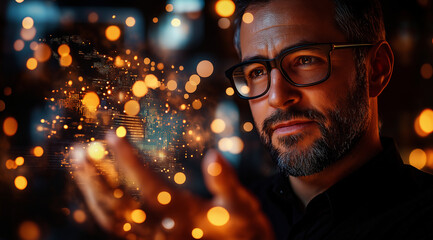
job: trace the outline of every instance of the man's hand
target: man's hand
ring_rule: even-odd
[[[174,188],[165,182],[156,174],[140,162],[132,146],[124,139],[109,134],[107,138],[108,145],[114,153],[119,165],[139,186],[141,198],[140,202],[125,194],[117,198],[112,194],[116,189],[105,176],[98,173],[98,169],[88,160],[84,159],[74,162],[74,175],[79,183],[78,185],[84,196],[89,208],[97,221],[105,229],[122,237],[132,232],[140,239],[216,239],[220,240],[241,239],[256,239],[265,240],[274,238],[270,223],[262,212],[258,200],[240,184],[234,171],[227,162],[218,152],[213,150],[208,152],[205,157],[202,166],[203,173],[207,187],[214,197],[210,200],[205,200],[186,191]]]

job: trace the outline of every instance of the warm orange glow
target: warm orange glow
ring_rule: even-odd
[[[152,20],[153,23],[157,23],[159,21],[157,17],[154,17]]]
[[[167,86],[168,90],[173,91],[177,88],[177,82],[174,80],[170,80],[167,82]]]
[[[427,134],[429,134],[433,132],[433,110],[429,109],[426,109],[422,111],[419,117],[419,121],[420,127],[423,132]]]
[[[232,144],[229,150],[230,153],[235,154],[240,154],[242,151],[244,147],[244,144],[241,138],[234,136],[236,137],[231,137],[230,140]]]
[[[5,134],[5,135],[9,136],[13,136],[17,132],[18,126],[18,124],[15,118],[11,117],[8,117],[4,120],[3,125],[3,130]]]
[[[248,12],[247,12],[243,14],[242,19],[244,23],[249,24],[253,22],[254,21],[254,17],[253,14],[252,14]]]
[[[233,144],[230,138],[223,138],[218,141],[218,148],[222,151],[229,151],[231,148]]]
[[[67,44],[63,44],[59,46],[58,50],[58,54],[63,57],[68,56],[70,53],[70,48]]]
[[[135,100],[129,100],[129,101],[125,103],[124,108],[125,113],[128,115],[134,116],[138,114],[140,110],[140,104]]]
[[[26,67],[30,70],[35,70],[37,68],[38,64],[37,60],[34,58],[29,58],[26,63]]]
[[[220,0],[216,3],[215,8],[216,12],[219,16],[224,17],[229,17],[234,14],[235,9],[235,5],[233,1],[231,0]]]
[[[201,77],[196,74],[194,74],[190,76],[189,80],[191,83],[191,84],[195,85],[199,85],[201,80],[200,78]]]
[[[424,79],[430,79],[433,75],[433,68],[431,64],[427,63],[423,64],[420,71],[421,75]]]
[[[74,211],[73,216],[74,220],[78,223],[84,223],[86,220],[86,215],[84,211],[79,209]]]
[[[212,121],[211,126],[211,130],[215,133],[221,133],[225,130],[226,126],[225,122],[223,121],[225,120],[220,119],[216,119]]]
[[[172,12],[174,9],[173,5],[171,4],[167,4],[165,8],[167,12]]]
[[[20,3],[24,2],[24,0],[14,0],[18,3]]]
[[[32,40],[35,36],[36,35],[36,31],[35,27],[30,28],[32,29],[21,29],[20,35],[23,40],[28,41]]]
[[[17,176],[14,181],[15,187],[20,190],[24,190],[27,186],[28,183],[26,178],[23,176]]]
[[[131,212],[131,218],[133,222],[138,223],[143,223],[146,219],[146,215],[144,211],[140,209],[136,209]]]
[[[30,17],[25,17],[22,21],[22,25],[24,29],[31,29],[34,25],[34,20]]]
[[[218,26],[222,29],[228,29],[230,27],[231,23],[229,19],[227,18],[222,18],[218,20]]]
[[[137,81],[133,84],[132,88],[133,94],[137,97],[142,97],[146,95],[148,91],[148,89],[145,82],[143,81]]]
[[[105,149],[102,143],[96,141],[91,143],[90,143],[88,148],[87,150],[88,154],[91,159],[99,161],[100,160],[104,158],[105,154]]]
[[[69,55],[65,56],[62,56],[59,61],[60,65],[60,66],[65,67],[69,67],[72,63],[72,57]]]
[[[10,159],[8,159],[5,163],[6,168],[9,169],[16,169],[17,167],[17,166],[16,162]]]
[[[147,87],[150,88],[155,89],[159,87],[160,85],[160,83],[158,79],[155,75],[151,74],[149,74],[145,76],[145,80],[144,80]]]
[[[174,179],[175,183],[179,184],[180,185],[184,183],[185,183],[186,179],[186,177],[184,173],[180,172],[179,172],[174,175]]]
[[[214,69],[213,65],[210,61],[206,60],[203,60],[198,64],[196,69],[199,76],[204,77],[208,77],[213,74]]]
[[[100,103],[100,100],[98,96],[95,92],[87,92],[83,98],[82,102],[85,107],[90,111],[95,113]]]
[[[114,25],[108,26],[105,32],[106,38],[110,41],[115,41],[119,39],[121,34],[121,31],[119,27]]]
[[[126,136],[127,132],[126,128],[122,126],[121,126],[116,129],[116,133],[117,137],[122,138]]]
[[[91,12],[88,16],[88,21],[91,23],[96,23],[98,21],[99,17],[97,13],[95,12]]]
[[[229,213],[225,208],[218,206],[210,209],[207,213],[207,218],[210,223],[216,226],[222,226],[226,224],[229,221],[230,217]]]
[[[136,23],[136,22],[135,18],[131,17],[128,17],[125,22],[125,24],[129,27],[133,27]]]
[[[185,110],[186,109],[186,105],[184,104],[183,103],[180,107],[180,110]]]
[[[420,117],[418,116],[415,120],[414,125],[414,129],[417,135],[419,135],[421,137],[425,137],[429,135],[429,134],[423,131],[420,126]]]
[[[410,153],[409,160],[409,164],[419,169],[422,169],[426,164],[427,160],[427,156],[425,152],[421,149],[415,149]]]
[[[207,170],[208,174],[215,177],[216,176],[220,175],[222,171],[222,167],[221,164],[220,164],[216,162],[213,162],[208,165]]]
[[[195,239],[200,239],[202,238],[204,234],[202,229],[198,228],[194,228],[191,233],[192,237]]]
[[[31,221],[25,221],[21,223],[18,230],[18,234],[22,240],[36,240],[40,239],[40,231],[39,227],[35,222]]]
[[[34,156],[39,157],[41,157],[44,153],[44,149],[40,146],[36,146],[33,150],[33,152]]]
[[[173,18],[171,22],[171,25],[174,27],[179,27],[181,24],[181,20],[178,18]]]
[[[197,110],[201,109],[202,105],[201,101],[198,99],[197,99],[193,101],[192,106],[193,108]]]
[[[145,58],[143,61],[145,65],[146,63],[146,65],[150,64],[151,60],[149,58]]]
[[[243,126],[244,131],[246,132],[250,132],[252,131],[254,126],[253,125],[251,122],[245,122]]]
[[[120,189],[115,189],[113,193],[113,196],[118,199],[122,198],[124,194],[124,192]]]
[[[48,45],[44,43],[40,43],[38,46],[38,47],[34,53],[34,57],[40,62],[45,62],[50,59],[51,55],[51,49]]]
[[[192,83],[190,82],[192,81],[188,81],[185,85],[185,90],[189,93],[194,93],[196,90],[197,89],[197,85]]]
[[[170,203],[171,201],[171,197],[170,193],[166,192],[167,191],[163,191],[159,193],[157,197],[158,202],[162,205],[166,205]]]
[[[234,89],[232,87],[228,87],[226,90],[226,94],[229,96],[235,95],[234,94]]]
[[[14,45],[14,50],[19,51],[23,50],[25,45],[24,41],[20,39],[19,39],[15,41],[13,47]]]
[[[15,164],[18,166],[22,166],[24,163],[24,158],[20,156],[15,159]]]
[[[130,223],[125,223],[123,226],[123,230],[126,232],[130,231],[132,227]]]

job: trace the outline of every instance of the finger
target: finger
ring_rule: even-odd
[[[113,150],[120,167],[124,170],[126,174],[139,184],[140,188],[140,193],[144,200],[153,207],[158,207],[162,206],[158,203],[157,198],[158,194],[164,191],[170,192],[171,196],[176,195],[177,191],[162,180],[160,176],[159,176],[148,167],[144,166],[144,164],[139,160],[137,152],[126,139],[117,137],[114,133],[108,133],[107,136],[107,142],[111,149]]]
[[[227,161],[218,151],[214,150],[210,150],[205,157],[202,165],[202,169],[206,185],[210,192],[226,204],[232,205],[245,204],[254,205],[253,208],[258,208],[258,204],[255,199],[242,185],[238,180],[237,175],[235,171]]]

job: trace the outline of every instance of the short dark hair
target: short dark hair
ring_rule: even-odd
[[[333,0],[335,7],[335,14],[334,18],[337,25],[345,36],[347,41],[352,42],[367,42],[371,43],[378,42],[385,39],[385,33],[382,10],[379,0]],[[257,4],[265,4],[273,0],[235,0],[236,7],[235,20],[235,28],[234,45],[240,57],[240,28],[242,20],[242,17],[248,7]]]

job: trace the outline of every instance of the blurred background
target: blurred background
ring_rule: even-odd
[[[246,184],[273,172],[272,164],[254,129],[247,102],[237,98],[223,72],[238,61],[232,42],[234,3],[230,0],[171,0],[167,1],[101,0],[83,1],[61,0],[6,0],[0,2],[0,124],[0,239],[115,239],[99,229],[83,202],[71,172],[71,156],[73,152],[84,147],[103,173],[121,185],[125,185],[133,195],[139,190],[121,173],[117,173],[115,159],[105,147],[104,135],[109,131],[128,138],[140,152],[144,161],[175,187],[185,188],[205,197],[209,196],[203,185],[199,164],[208,148],[218,148],[237,170],[242,181]],[[405,162],[427,172],[433,172],[433,28],[433,0],[392,1],[384,0],[383,5],[388,39],[395,53],[396,63],[392,80],[379,99],[379,109],[382,122],[382,135],[394,137]]]

